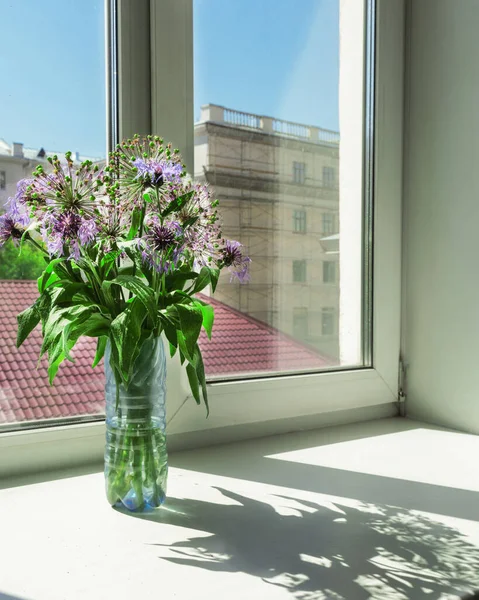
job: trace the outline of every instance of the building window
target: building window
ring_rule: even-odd
[[[331,213],[323,213],[322,216],[322,233],[325,234],[331,234],[335,233],[335,215]]]
[[[306,166],[304,162],[293,162],[293,182],[297,184],[303,185],[305,182],[305,174]]]
[[[336,283],[336,267],[337,263],[334,261],[323,261],[323,283]]]
[[[321,333],[323,336],[334,335],[335,333],[335,309],[332,307],[325,307],[321,309]]]
[[[309,328],[308,317],[308,307],[295,307],[293,310],[293,336],[300,339],[304,339],[308,337]]]
[[[302,210],[294,210],[293,215],[293,232],[306,233],[306,211]]]
[[[6,172],[4,171],[0,171],[0,190],[5,190],[6,188]]]
[[[337,183],[336,182],[336,170],[334,167],[324,166],[323,169],[323,186],[326,187],[332,188],[336,187]]]
[[[297,283],[306,282],[306,260],[293,260],[293,282]]]

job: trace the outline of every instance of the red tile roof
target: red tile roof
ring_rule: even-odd
[[[46,356],[41,360],[40,367],[36,369],[41,342],[41,333],[38,327],[18,350],[15,345],[17,327],[16,315],[34,302],[37,296],[36,281],[0,281],[0,424],[30,420],[69,417],[102,413],[104,409],[104,388],[103,365],[91,370],[91,364],[97,341],[89,337],[80,339],[72,353],[75,363],[67,361],[61,366],[53,386],[48,385]],[[267,372],[300,369],[315,369],[331,366],[333,361],[306,347],[280,332],[213,299],[207,298],[215,308],[215,322],[213,340],[209,341],[203,331],[200,339],[207,375],[216,375],[263,371]]]

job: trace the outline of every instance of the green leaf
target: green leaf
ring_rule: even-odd
[[[206,287],[211,283],[211,274],[210,271],[212,270],[207,267],[203,267],[200,272],[197,279],[196,279],[194,287],[192,291],[193,294],[198,293]]]
[[[147,193],[147,192],[143,194],[143,198],[146,203],[151,203],[152,201],[152,199],[149,193]]]
[[[60,281],[60,277],[54,272],[52,272],[52,273],[43,275],[42,278],[39,278],[39,292],[42,293],[47,287]]]
[[[176,309],[178,313],[180,324],[181,333],[183,334],[187,350],[190,356],[193,356],[196,343],[199,336],[203,321],[203,317],[201,309],[195,305],[176,304]]]
[[[203,401],[204,401],[207,413],[207,418],[209,415],[209,406],[207,390],[206,381],[205,370],[201,352],[199,346],[196,344],[195,353],[196,373],[202,389]]]
[[[57,258],[50,261],[46,267],[41,277],[39,277],[37,281],[38,283],[38,290],[40,294],[52,283],[56,280],[61,279],[57,275],[53,275],[57,278],[51,281],[53,272],[55,267],[59,264],[65,261],[65,258]]]
[[[60,365],[63,361],[65,357],[62,352],[53,362],[49,363],[48,372],[50,385],[52,385],[55,377],[58,371]]]
[[[187,360],[192,363],[194,360],[187,346],[184,334],[179,330],[177,332],[178,344],[180,359],[182,365],[186,359]]]
[[[158,314],[163,330],[170,345],[174,347],[175,351],[172,355],[170,347],[170,355],[173,356],[176,350],[178,344],[177,331],[177,324],[175,321],[162,311],[161,310]]]
[[[202,324],[207,334],[209,339],[211,339],[214,320],[214,308],[208,303],[197,300],[195,302],[199,307],[202,313],[203,320]]]
[[[207,285],[211,284],[212,292],[214,292],[216,288],[218,281],[220,270],[208,267],[203,267],[201,270],[197,280],[196,281],[192,293],[197,293],[203,290]]]
[[[199,216],[194,216],[196,217],[192,217],[183,222],[182,225],[183,229],[185,229],[189,227],[195,223],[199,218]]]
[[[122,251],[119,249],[115,249],[117,250],[112,250],[105,254],[102,258],[99,265],[103,266],[108,265],[113,262],[118,258]]]
[[[118,275],[134,275],[135,271],[135,267],[134,266],[130,264],[131,265],[126,265],[119,268],[118,271]]]
[[[141,222],[141,211],[139,208],[135,208],[131,215],[131,224],[130,229],[127,236],[127,240],[133,240],[137,235]]]
[[[197,404],[200,404],[200,394],[199,389],[201,386],[201,391],[207,412],[207,417],[209,414],[209,407],[207,389],[204,365],[200,349],[197,343],[195,346],[194,352],[192,357],[186,357],[189,363],[186,368],[191,390]]]
[[[194,366],[190,363],[186,366],[186,370],[190,386],[193,396],[198,406],[201,402],[199,384],[196,370]]]
[[[57,298],[61,292],[61,288],[49,288],[39,297],[35,303],[39,312],[42,323],[47,319],[51,308]]]
[[[186,359],[186,358],[181,349],[179,351],[180,361],[181,365],[183,365]]]
[[[158,310],[154,291],[143,280],[138,277],[130,275],[120,275],[112,280],[104,281],[101,288],[104,288],[114,284],[124,287],[134,293],[143,304],[148,311],[148,313],[153,323],[153,328],[156,324],[157,320],[157,314]]]
[[[214,293],[216,289],[218,281],[220,274],[220,269],[210,269],[210,275],[212,288],[212,292]]]
[[[96,337],[105,336],[109,333],[110,320],[100,313],[93,313],[87,320],[79,324],[77,328],[79,336]]]
[[[103,337],[107,335],[109,331],[109,320],[99,313],[94,313],[85,320],[82,318],[76,320],[74,319],[67,323],[63,330],[61,335],[62,341],[62,350],[64,357],[72,362],[74,362],[69,352],[74,346],[80,337],[84,336],[95,337]]]
[[[56,346],[58,339],[62,337],[63,331],[67,326],[71,326],[71,321],[76,321],[76,327],[88,319],[94,309],[90,306],[74,305],[60,308],[55,306],[50,312],[47,319],[43,323],[42,331],[43,337],[43,343],[40,352],[40,358],[47,350],[50,357],[51,348]]]
[[[18,327],[16,344],[17,348],[21,346],[25,340],[37,325],[40,321],[41,317],[36,302],[34,305],[28,308],[22,312],[17,316]]]
[[[152,269],[147,267],[147,263],[141,259],[136,249],[125,248],[125,252],[134,265],[136,269],[144,275],[148,281],[149,285],[152,286],[153,276]]]
[[[116,366],[124,381],[127,386],[133,367],[134,363],[140,351],[139,344],[142,332],[141,330],[143,321],[146,315],[144,306],[138,298],[134,298],[127,306],[124,311],[114,319],[110,326],[110,335],[117,351],[117,362]]]
[[[97,347],[96,352],[93,363],[92,364],[92,368],[95,368],[99,363],[103,357],[105,352],[107,342],[108,338],[107,336],[100,336],[97,340]]]
[[[170,202],[169,204],[161,214],[162,219],[163,218],[172,213],[177,211],[189,201],[193,196],[195,192],[193,190],[181,196],[179,196]]]
[[[191,280],[198,278],[198,273],[190,270],[183,271],[181,270],[175,270],[165,276],[165,285],[167,292],[171,292],[175,290],[182,290],[186,281]]]
[[[72,340],[68,340],[72,329],[72,324],[70,321],[63,329],[61,334],[62,342],[62,352],[65,358],[71,362],[75,362],[74,361],[69,352]]]

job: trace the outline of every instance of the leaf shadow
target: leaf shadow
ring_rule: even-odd
[[[325,505],[278,495],[273,496],[275,506],[222,488],[216,488],[229,503],[225,504],[189,499],[172,498],[168,505],[170,509],[137,517],[197,530],[202,534],[170,545],[154,544],[166,549],[169,555],[160,558],[177,564],[219,572],[244,573],[261,578],[264,582],[284,588],[295,598],[302,600],[366,600],[371,598],[384,600],[461,598],[479,589],[479,548],[470,543],[463,533],[418,511],[391,506],[358,502],[353,506],[335,501]],[[278,504],[290,512],[277,511]]]

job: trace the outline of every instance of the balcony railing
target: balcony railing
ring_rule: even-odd
[[[310,135],[310,127],[296,123],[277,119],[273,119],[273,132],[293,137],[309,139]]]
[[[310,125],[302,124],[230,109],[217,105],[209,104],[201,107],[201,122],[211,122],[223,124],[267,134],[280,136],[320,144],[334,146],[338,146],[340,138],[339,132]]]
[[[255,129],[261,129],[261,118],[256,115],[233,110],[228,109],[224,109],[223,112],[224,117],[224,122],[237,126]]]

